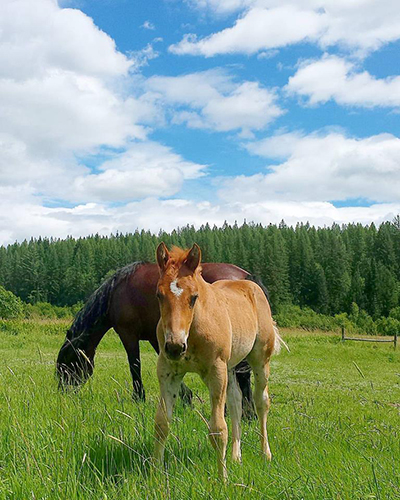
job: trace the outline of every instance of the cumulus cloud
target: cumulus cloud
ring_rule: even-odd
[[[114,42],[110,37],[95,26],[90,18],[77,9],[60,8],[54,0],[4,0],[1,7],[0,24],[0,133],[6,133],[23,142],[30,151],[47,158],[80,151],[91,150],[101,144],[120,148],[129,137],[145,137],[145,130],[137,121],[135,114],[138,104],[133,97],[126,98],[117,91],[121,81],[126,77],[133,62],[117,50]]]
[[[95,26],[92,19],[79,10],[67,8],[61,9],[54,0],[37,0],[33,2],[26,0],[2,0],[0,22],[0,77],[5,77],[20,80],[30,79],[46,75],[49,68],[72,72],[88,76],[116,76],[127,73],[131,62],[121,53],[116,50],[115,42],[105,33]]]
[[[200,7],[206,7],[217,13],[242,10],[240,15],[233,26],[199,39],[194,34],[186,34],[180,42],[169,47],[174,54],[202,55],[208,57],[220,54],[239,53],[252,54],[262,50],[283,47],[290,44],[309,41],[317,43],[322,47],[340,45],[361,54],[377,49],[386,43],[400,39],[400,12],[396,3],[391,0],[383,0],[376,2],[369,0],[359,0],[352,2],[341,0],[230,0],[223,2],[212,0],[192,0]]]
[[[75,178],[71,195],[75,201],[126,201],[154,196],[166,197],[176,194],[181,188],[184,180],[200,178],[204,173],[205,166],[186,161],[180,156],[167,147],[151,141],[132,144],[128,150],[112,159],[105,162],[99,167],[100,173],[93,173]]]
[[[366,71],[358,72],[355,64],[336,56],[325,55],[322,59],[303,62],[294,76],[290,77],[286,88],[288,92],[307,97],[310,105],[324,103],[330,100],[334,100],[339,104],[368,107],[380,106],[385,107],[400,107],[400,76],[377,79]]]
[[[0,244],[6,244],[32,236],[65,237],[70,234],[76,237],[97,233],[106,235],[112,232],[132,232],[137,228],[149,230],[156,233],[161,229],[169,231],[177,227],[192,224],[198,227],[206,222],[220,226],[226,221],[232,224],[236,221],[240,224],[246,219],[265,224],[278,223],[283,219],[289,224],[295,224],[299,221],[308,222],[317,226],[329,225],[335,222],[339,223],[358,222],[365,224],[373,222],[377,224],[387,220],[392,220],[400,211],[400,202],[375,204],[368,207],[348,207],[338,208],[327,202],[303,202],[275,200],[252,203],[238,202],[227,203],[223,202],[196,202],[183,199],[165,200],[150,198],[116,207],[95,203],[82,204],[72,208],[48,208],[30,200],[26,193],[20,193],[19,202],[13,205],[12,198],[17,199],[18,192],[9,193],[8,203],[0,188]],[[10,203],[13,209],[10,213]]]
[[[250,152],[269,158],[279,158],[285,161],[269,166],[269,173],[261,173],[251,176],[240,176],[226,180],[219,195],[228,202],[238,199],[248,202],[271,200],[323,201],[328,200],[344,200],[362,198],[372,201],[395,202],[399,201],[400,185],[400,139],[390,134],[382,134],[363,139],[349,138],[334,132],[323,135],[315,134],[310,135],[284,134],[247,145]]]
[[[175,194],[185,180],[201,175],[203,166],[188,162],[168,148],[147,139],[147,129],[144,124],[157,121],[159,112],[150,96],[133,96],[135,81],[141,86],[143,79],[130,73],[157,55],[151,44],[128,57],[117,50],[114,41],[97,27],[89,17],[77,9],[60,8],[55,0],[4,0],[1,5],[0,24],[0,181],[3,188],[28,189],[33,200],[21,205],[31,211],[31,202],[37,207],[31,213],[48,213],[38,205],[53,200],[75,202],[133,200],[155,195],[164,196]],[[94,172],[83,164],[83,159],[105,150],[114,157],[111,161],[105,162]]]
[[[147,83],[147,88],[154,93],[154,98],[165,105],[170,105],[174,123],[184,123],[193,128],[205,128],[222,131],[240,130],[244,133],[249,133],[253,130],[259,130],[264,128],[272,121],[282,114],[283,110],[278,106],[276,92],[272,89],[263,88],[258,82],[247,81],[239,83],[235,82],[229,74],[221,70],[210,70],[176,77],[159,76],[150,78]]]
[[[148,20],[146,20],[141,27],[148,30],[155,30],[155,25],[151,22]]]

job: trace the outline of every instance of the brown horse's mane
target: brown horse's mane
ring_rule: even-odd
[[[107,314],[112,294],[116,287],[123,281],[128,279],[136,271],[138,267],[147,263],[143,261],[137,261],[126,266],[118,270],[98,287],[91,295],[81,309],[76,315],[72,324],[67,332],[67,338],[71,340],[79,336],[83,343],[90,334],[92,328],[98,328],[100,324],[105,318]]]

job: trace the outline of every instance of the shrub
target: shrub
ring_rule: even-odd
[[[23,310],[23,304],[21,300],[10,291],[8,291],[1,286],[0,287],[0,318],[7,319],[17,318],[22,316]]]
[[[397,320],[400,321],[400,306],[392,309],[391,310],[389,314],[389,317]]]
[[[376,321],[376,325],[377,331],[380,335],[389,336],[394,336],[397,332],[399,335],[400,331],[400,321],[392,317],[382,317]]]
[[[35,304],[24,304],[24,314],[25,318],[32,319],[38,318],[40,319],[44,318],[49,319],[71,319],[75,314],[72,307],[66,307],[54,306],[49,303],[45,302],[38,302]]]

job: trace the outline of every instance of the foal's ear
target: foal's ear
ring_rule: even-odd
[[[188,255],[185,261],[185,265],[194,273],[200,264],[201,260],[201,250],[199,246],[195,243],[194,243],[188,254]]]
[[[165,268],[167,263],[168,263],[170,255],[168,250],[164,242],[161,242],[158,246],[156,252],[156,257],[159,268],[162,272]]]

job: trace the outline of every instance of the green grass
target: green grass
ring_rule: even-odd
[[[135,404],[130,399],[131,386],[125,354],[117,336],[110,332],[100,345],[93,379],[78,393],[59,394],[54,374],[54,359],[63,340],[65,325],[57,322],[0,322],[0,499],[198,499],[249,499],[393,499],[400,497],[400,348],[396,353],[390,345],[348,342],[343,345],[336,336],[284,332],[292,353],[284,352],[273,359],[270,384],[272,403],[268,427],[273,460],[270,465],[260,456],[258,430],[255,422],[243,423],[243,465],[232,464],[228,455],[229,482],[225,487],[216,477],[215,455],[207,439],[207,430],[203,420],[210,415],[206,390],[196,376],[188,376],[186,382],[197,394],[194,411],[178,404],[167,448],[165,471],[151,465],[153,442],[153,422],[158,393],[155,371],[156,356],[145,342],[142,346],[143,372],[147,395],[147,403]]]

